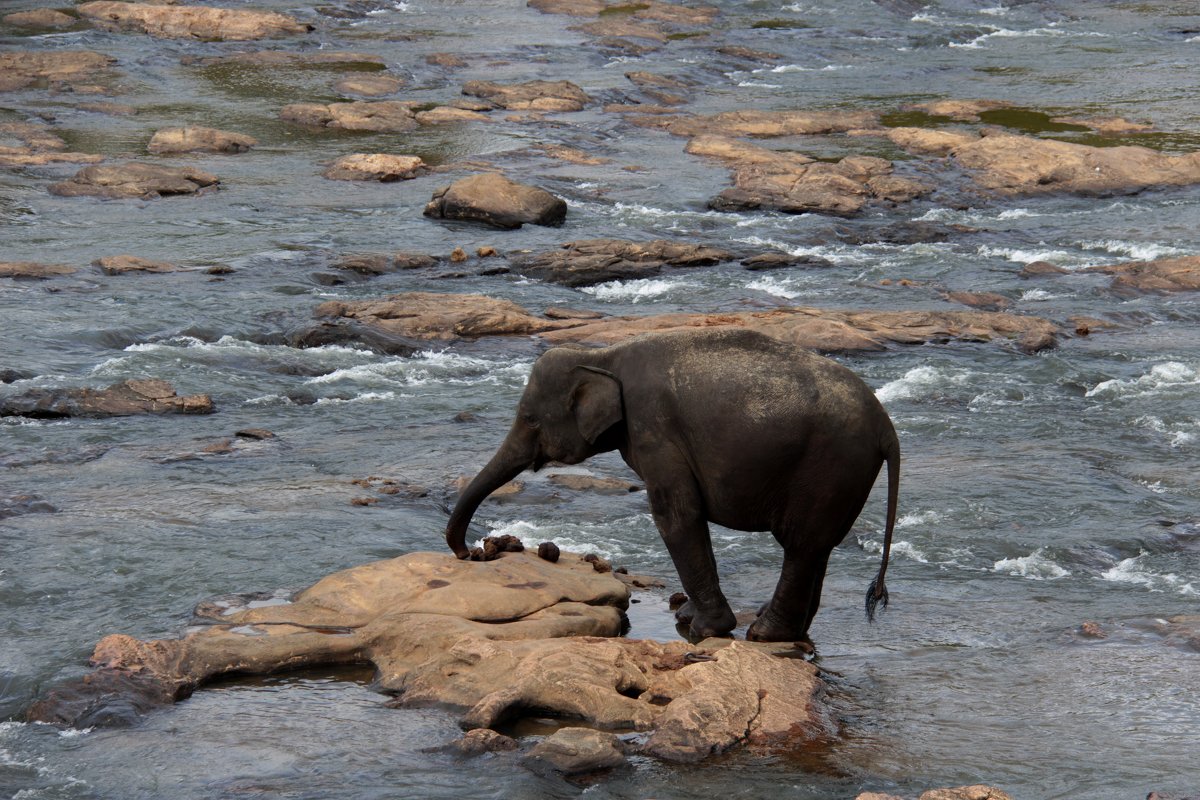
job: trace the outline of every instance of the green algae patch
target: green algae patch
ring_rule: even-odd
[[[775,19],[769,19],[756,21],[750,26],[753,29],[784,30],[788,30],[807,29],[812,27],[809,23],[799,20]]]
[[[1092,129],[1082,125],[1054,121],[1049,114],[1029,109],[1017,108],[1007,108],[982,111],[977,115],[984,124],[1001,126],[1029,134],[1076,132],[1088,132]]]

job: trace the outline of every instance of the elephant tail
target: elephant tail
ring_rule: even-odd
[[[881,566],[875,578],[868,588],[865,600],[865,608],[868,621],[873,622],[877,605],[881,604],[883,608],[887,608],[889,596],[885,583],[885,574],[887,569],[897,512],[900,472],[900,451],[898,439],[893,431],[889,441],[884,443],[884,453],[887,465],[888,475],[887,514]]]

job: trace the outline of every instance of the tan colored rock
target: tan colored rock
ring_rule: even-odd
[[[0,261],[0,278],[43,279],[68,275],[75,273],[76,269],[67,265],[30,262],[22,262]]]
[[[430,218],[479,222],[501,229],[516,229],[527,223],[546,226],[561,225],[567,215],[566,202],[541,188],[515,182],[498,173],[481,173],[461,179],[434,192],[423,213]]]
[[[1011,796],[1002,790],[986,785],[979,784],[954,788],[934,789],[925,792],[920,795],[919,800],[1014,800]]]
[[[287,105],[280,111],[280,118],[285,121],[312,126],[376,132],[402,132],[415,129],[418,125],[414,113],[414,103],[399,101],[356,101],[324,105],[303,103]]]
[[[55,50],[51,51],[0,51],[0,91],[11,91],[30,87],[65,88],[77,91],[97,91],[90,82],[108,77],[110,67],[117,60],[104,54],[83,50]]]
[[[1185,291],[1200,291],[1200,256],[1187,256],[1147,262],[1129,262],[1088,268],[1087,272],[1100,272],[1114,276],[1112,287],[1119,291],[1146,293],[1169,293]]]
[[[988,310],[1002,310],[1011,306],[1012,302],[1008,297],[994,292],[948,291],[943,296],[946,300],[975,308],[980,308]]]
[[[450,340],[495,335],[527,335],[553,329],[562,323],[535,317],[513,302],[476,295],[440,294],[417,292],[394,295],[373,301],[329,301],[318,306],[314,312],[317,317],[340,317],[375,326],[401,336],[430,340]]]
[[[326,178],[334,180],[348,180],[389,182],[412,179],[426,172],[426,166],[420,157],[385,154],[360,154],[348,155],[340,158],[328,167],[322,174]]]
[[[716,48],[716,52],[728,56],[758,62],[764,62],[779,61],[784,57],[781,54],[774,52],[740,46],[723,46]]]
[[[618,740],[613,734],[582,727],[564,727],[543,739],[522,759],[525,764],[535,769],[547,769],[569,776],[579,775],[610,769],[624,765],[627,761]]]
[[[0,147],[0,166],[39,166],[58,163],[84,163],[93,164],[102,162],[105,158],[99,155],[67,152],[34,152],[24,148],[8,148]]]
[[[66,389],[37,389],[0,401],[0,416],[19,416],[37,418],[127,416],[141,414],[211,414],[215,408],[209,395],[178,396],[168,382],[157,380],[129,380],[101,389],[80,388]]]
[[[391,254],[354,254],[342,256],[334,262],[333,266],[339,269],[357,272],[366,275],[379,275],[401,270],[429,268],[438,265],[438,259],[429,255],[404,251]]]
[[[476,111],[448,106],[438,106],[438,107],[416,113],[415,118],[420,125],[433,125],[480,121],[487,122],[491,120],[487,115]]]
[[[734,211],[765,208],[791,213],[817,213],[846,216],[859,213],[872,198],[904,203],[929,192],[933,188],[913,180],[892,175],[892,163],[882,159],[861,156],[847,157],[836,163],[820,162],[798,153],[777,152],[735,139],[710,135],[702,135],[691,139],[686,152],[724,160],[734,171],[734,185],[710,200],[709,205],[712,209]]]
[[[590,156],[583,151],[565,146],[553,144],[541,144],[536,147],[548,157],[574,164],[588,166],[598,166],[612,163],[611,159]]]
[[[878,128],[878,115],[871,112],[853,112],[831,111],[822,112],[741,110],[720,113],[709,116],[682,116],[656,119],[634,120],[637,125],[662,128],[675,135],[693,137],[708,134],[730,137],[751,137],[762,138],[839,133],[858,130]]]
[[[630,19],[624,19],[617,17],[610,17],[570,27],[573,30],[578,30],[591,36],[615,39],[641,39],[661,43],[668,41],[667,33],[658,26],[637,22]]]
[[[338,80],[334,87],[339,93],[367,97],[380,97],[395,94],[405,85],[402,80],[388,75],[354,75]]]
[[[715,265],[733,259],[732,253],[712,247],[662,240],[642,242],[614,239],[593,239],[568,242],[558,248],[513,260],[513,269],[527,276],[572,287],[580,287],[616,280],[625,280],[653,276],[666,267],[684,268]]]
[[[595,492],[602,494],[626,494],[638,491],[643,487],[625,480],[570,473],[556,473],[548,476],[548,482],[575,491]]]
[[[178,267],[170,262],[150,260],[130,255],[105,256],[92,262],[97,267],[106,275],[118,275],[135,272],[163,273],[177,271]]]
[[[1056,193],[1103,195],[1134,193],[1149,188],[1200,184],[1200,151],[1178,156],[1165,155],[1149,148],[1129,146],[1097,147],[987,130],[978,135],[972,133],[895,128],[885,134],[899,145],[915,153],[951,156],[973,175],[974,180],[982,187],[1006,195],[1030,195]]]
[[[104,160],[103,156],[89,154],[66,152],[66,142],[47,126],[29,123],[8,122],[0,124],[0,138],[21,141],[21,146],[10,146],[0,145],[0,166],[35,166],[56,163],[97,163]]]
[[[605,0],[529,0],[527,6],[548,14],[558,14],[576,16],[596,16],[608,6]]]
[[[568,81],[553,81],[535,80],[524,83],[507,85],[484,81],[470,81],[462,87],[463,94],[485,99],[497,107],[512,110],[527,110],[557,112],[580,111],[590,101],[590,97],[578,86]]]
[[[163,154],[197,152],[222,153],[231,154],[246,152],[259,143],[255,138],[247,135],[210,128],[209,127],[180,127],[161,129],[155,132],[147,146],[148,153]]]
[[[425,61],[431,66],[436,66],[448,68],[463,68],[469,66],[468,62],[460,56],[452,53],[434,53],[426,56]]]
[[[163,38],[188,38],[212,41],[243,41],[305,33],[311,31],[312,27],[282,13],[199,6],[164,5],[106,0],[96,0],[76,6],[79,13],[99,27],[111,30],[135,31]]]
[[[17,27],[52,30],[70,27],[78,23],[78,19],[55,9],[45,8],[39,8],[26,11],[16,12],[5,15],[2,19],[4,23]]]
[[[191,168],[176,168],[136,162],[127,162],[122,164],[89,166],[84,168],[68,181],[52,184],[48,190],[53,194],[64,196],[91,196],[114,199],[119,198],[138,198],[149,199],[173,195],[193,194],[216,188],[220,181],[216,176]]]
[[[734,313],[677,313],[638,317],[605,317],[601,319],[549,319],[534,316],[512,302],[476,295],[409,293],[368,301],[331,301],[318,306],[314,313],[320,317],[343,318],[392,335],[427,340],[449,340],[487,336],[536,335],[556,345],[570,342],[607,346],[643,333],[726,326],[752,329],[804,348],[825,352],[881,351],[889,344],[914,344],[955,341],[1013,341],[1023,350],[1034,351],[1053,346],[1059,327],[1042,318],[995,312],[961,311],[860,312],[798,307]]]

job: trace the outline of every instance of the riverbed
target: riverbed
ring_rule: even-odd
[[[427,797],[851,797],[865,789],[914,795],[929,787],[988,782],[1022,798],[1124,798],[1200,791],[1200,654],[1167,620],[1200,611],[1200,326],[1195,294],[1120,294],[1088,266],[1200,254],[1200,188],[1182,187],[1115,196],[1004,197],[974,190],[966,177],[931,167],[879,138],[804,136],[771,145],[830,159],[859,153],[893,159],[940,190],[899,206],[874,203],[855,218],[709,210],[708,200],[730,184],[726,167],[683,152],[686,140],[632,124],[603,105],[644,101],[624,74],[641,70],[678,77],[690,87],[684,111],[703,115],[744,108],[866,110],[910,122],[908,103],[988,97],[1017,107],[990,120],[1021,132],[1106,143],[1052,117],[1114,115],[1153,122],[1156,132],[1135,141],[1175,154],[1200,149],[1195,63],[1200,50],[1200,16],[1191,2],[714,2],[718,17],[647,50],[603,44],[567,16],[540,13],[520,1],[333,0],[319,7],[265,0],[252,7],[286,12],[316,27],[312,33],[264,43],[180,41],[81,26],[45,34],[0,27],[0,49],[95,50],[116,58],[109,97],[33,88],[0,94],[0,122],[47,122],[74,151],[196,167],[221,176],[221,189],[206,196],[117,201],[51,196],[46,187],[79,169],[70,164],[0,170],[0,239],[6,260],[71,264],[80,271],[47,281],[0,280],[0,368],[14,371],[0,393],[161,377],[183,394],[210,393],[218,411],[210,416],[0,421],[0,794],[22,798]],[[733,311],[795,305],[874,310],[954,309],[945,291],[998,292],[1013,313],[1049,318],[1065,328],[1057,347],[1031,355],[1006,342],[942,342],[836,356],[871,384],[897,425],[903,456],[900,515],[888,578],[892,605],[868,625],[860,598],[878,567],[885,505],[882,478],[850,537],[834,553],[812,633],[840,731],[836,739],[794,753],[729,755],[688,768],[641,760],[587,789],[498,759],[468,762],[433,748],[459,735],[448,712],[386,708],[364,672],[318,672],[221,683],[130,728],[74,730],[20,722],[23,709],[53,685],[82,674],[93,643],[110,632],[149,638],[178,635],[198,602],[220,594],[300,588],[333,571],[415,550],[439,550],[456,479],[480,469],[504,434],[540,344],[528,338],[429,344],[406,357],[349,346],[289,347],[287,336],[327,299],[356,300],[409,291],[483,293],[539,310],[555,305],[618,314]],[[285,103],[337,101],[332,69],[198,66],[192,59],[259,49],[371,52],[407,84],[396,97],[432,104],[456,100],[465,81],[572,80],[596,100],[582,111],[373,134],[310,130],[278,119]],[[353,281],[330,264],[353,253],[547,250],[568,241],[603,237],[674,240],[826,260],[758,273],[731,263],[576,289],[487,270],[484,258]],[[679,587],[641,491],[617,496],[565,491],[528,474],[526,493],[481,507],[479,528],[596,554]],[[422,217],[433,190],[473,170],[464,166],[398,183],[335,182],[319,176],[327,162],[355,151],[413,154],[436,166],[483,162],[567,200],[565,225],[504,231]],[[775,585],[781,554],[770,535],[712,531],[724,588],[737,612],[756,609]],[[253,135],[260,144],[242,155],[144,156],[155,129],[195,123]],[[186,267],[168,274],[103,275],[90,262],[124,252]],[[641,596],[630,636],[675,636],[663,596]],[[565,471],[636,480],[615,453]],[[426,491],[385,495],[351,481],[385,477]],[[84,98],[132,105],[138,113],[118,116],[79,109]],[[607,163],[564,163],[537,147],[573,147]],[[1021,278],[1021,267],[1042,260],[1068,271],[1048,278]],[[716,52],[731,45],[778,55],[763,61]],[[887,230],[938,230],[917,242],[879,234]],[[457,54],[465,67],[428,63],[432,53]],[[265,440],[233,436],[252,427],[276,434]],[[1076,316],[1105,322],[1077,334]]]

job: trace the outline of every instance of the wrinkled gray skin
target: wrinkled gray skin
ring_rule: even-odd
[[[829,554],[846,536],[863,507],[884,461],[889,465],[888,507],[883,562],[867,594],[868,617],[879,599],[886,605],[884,578],[896,512],[900,451],[893,425],[872,391],[851,371],[833,361],[760,334],[744,330],[702,329],[679,333],[650,334],[605,349],[562,347],[549,350],[536,361],[511,430],[492,459],[463,491],[447,525],[446,540],[459,559],[468,557],[465,531],[478,506],[487,496],[526,469],[538,470],[548,462],[576,464],[593,455],[616,449],[645,483],[651,511],[690,601],[678,614],[696,637],[727,635],[735,626],[735,617],[720,587],[707,523],[744,531],[770,530],[784,548],[784,565],[775,593],[746,634],[749,639],[763,641],[804,641],[818,606]]]

